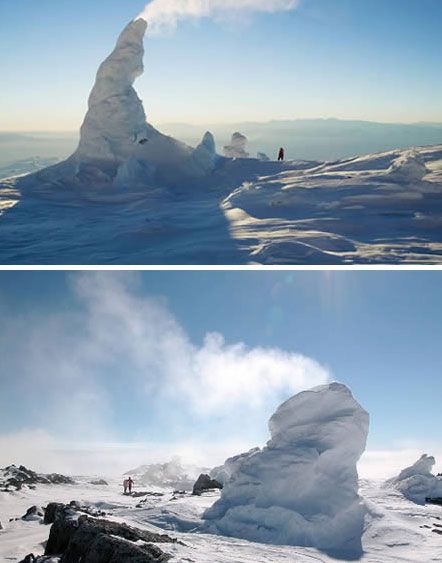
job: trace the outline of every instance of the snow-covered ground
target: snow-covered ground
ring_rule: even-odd
[[[0,264],[159,264],[338,264],[369,263],[442,264],[442,145],[374,154],[331,163],[300,161],[282,163],[247,157],[247,138],[237,131],[225,154],[241,158],[222,158],[209,131],[195,148],[162,133],[147,122],[143,105],[132,84],[143,71],[145,20],[137,19],[126,26],[112,52],[99,68],[76,151],[65,161],[29,175],[17,176],[27,165],[12,171],[15,178],[0,181]],[[41,167],[37,161],[32,169]]]
[[[10,493],[0,493],[0,519],[4,529],[0,531],[0,561],[20,561],[27,553],[42,554],[44,550],[43,544],[48,538],[50,528],[36,521],[26,522],[21,520],[9,522],[10,518],[20,518],[31,505],[46,506],[50,501],[67,502],[77,500],[94,506],[106,512],[106,518],[153,531],[165,530],[184,544],[168,544],[162,548],[173,555],[172,562],[217,563],[286,563],[296,561],[300,563],[324,562],[337,561],[332,557],[314,548],[308,548],[268,545],[198,532],[198,527],[203,526],[202,515],[219,497],[218,492],[208,493],[200,497],[188,495],[175,497],[169,490],[161,497],[148,497],[142,508],[136,507],[142,499],[122,495],[120,479],[108,481],[109,486],[95,486],[88,483],[89,479],[83,478],[75,485],[39,485],[36,489]],[[362,539],[363,551],[360,561],[365,563],[396,562],[430,563],[442,560],[442,507],[415,504],[393,489],[385,489],[382,482],[362,481],[360,485],[360,493],[369,508]]]
[[[442,264],[442,146],[416,149],[415,154],[405,151],[395,151],[337,162],[333,164],[264,162],[252,159],[223,160],[210,177],[172,189],[155,188],[128,192],[87,191],[42,188],[24,189],[19,179],[0,182],[0,264],[349,264],[353,263],[392,264]],[[424,161],[427,171],[421,169],[419,164],[397,171],[394,162],[403,159]]]

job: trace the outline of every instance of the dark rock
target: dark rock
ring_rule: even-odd
[[[75,484],[75,482],[72,478],[57,474],[39,474],[21,465],[17,468],[15,465],[11,465],[3,469],[4,480],[1,484],[5,491],[9,492],[9,489],[21,490],[23,486],[34,488],[36,484]]]
[[[135,563],[159,563],[167,560],[171,557],[150,543],[175,543],[175,540],[166,535],[162,535],[136,529],[120,523],[94,519],[86,515],[78,516],[78,512],[71,506],[66,506],[61,509],[55,509],[55,520],[51,529],[45,552],[46,556],[62,555],[60,563],[124,563],[128,561]]]
[[[195,484],[193,488],[193,495],[200,496],[204,492],[209,490],[218,489],[222,489],[223,485],[218,481],[214,479],[211,479],[209,475],[205,474],[201,474]]]
[[[58,503],[54,502],[53,503],[49,503],[45,510],[44,519],[44,524],[48,525],[49,524],[53,524],[55,521],[57,516],[63,509],[65,505],[61,504],[63,503]]]
[[[428,504],[441,505],[442,505],[442,498],[434,498],[428,497],[425,499]]]
[[[98,486],[108,486],[108,483],[103,479],[98,479],[90,481],[90,484]]]
[[[123,563],[127,562],[136,563],[158,563],[167,561],[170,557],[159,548],[151,544],[137,545],[131,543],[125,540],[102,534],[97,534],[91,537],[89,542],[86,545],[80,532],[74,536],[62,558],[62,563]]]
[[[21,519],[27,521],[32,520],[36,520],[43,517],[45,515],[44,514],[43,510],[39,507],[34,505],[27,510],[26,514],[21,517]]]
[[[19,563],[34,563],[38,560],[37,559],[33,554],[29,554]]]

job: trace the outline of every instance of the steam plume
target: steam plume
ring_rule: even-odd
[[[169,28],[175,29],[180,20],[187,19],[197,19],[206,17],[221,18],[228,18],[240,13],[266,13],[285,12],[293,10],[298,7],[300,0],[152,0],[138,17],[145,19],[149,24],[152,31],[160,31]]]

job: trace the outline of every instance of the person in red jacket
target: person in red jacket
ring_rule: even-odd
[[[278,157],[278,161],[284,161],[285,157],[285,152],[284,148],[281,147],[279,151]]]

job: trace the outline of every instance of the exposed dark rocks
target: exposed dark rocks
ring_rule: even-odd
[[[46,547],[45,556],[61,556],[60,563],[161,563],[166,561],[171,557],[154,544],[176,543],[175,539],[163,534],[157,534],[131,527],[124,524],[93,518],[80,512],[75,501],[69,505],[61,505],[57,503],[48,504],[48,520],[54,520]]]
[[[37,558],[32,554],[30,554],[26,556],[20,563],[35,563],[37,562]]]
[[[20,518],[25,521],[38,520],[44,517],[44,512],[42,508],[35,505],[31,507],[30,507],[25,514]]]
[[[216,489],[222,489],[223,485],[215,479],[211,479],[209,475],[205,474],[201,474],[194,485],[193,490],[193,495],[200,496],[203,492]]]
[[[428,504],[441,505],[442,507],[442,498],[434,498],[428,497],[425,499]]]
[[[12,465],[1,470],[0,477],[0,486],[2,491],[9,492],[12,490],[21,490],[23,486],[34,489],[36,484],[52,484],[56,485],[65,484],[75,484],[75,481],[71,478],[57,473],[47,474],[39,474],[29,469],[22,465],[18,467]]]
[[[45,510],[44,520],[44,524],[48,525],[49,524],[53,524],[58,514],[62,511],[65,506],[65,505],[61,503],[51,502],[53,503],[49,503]]]
[[[96,479],[91,481],[90,480],[90,484],[98,486],[108,486],[108,483],[103,479]]]
[[[43,563],[48,562],[46,563],[51,563],[55,560],[51,557],[47,557],[41,556],[36,557],[32,554],[28,554],[20,563]]]

